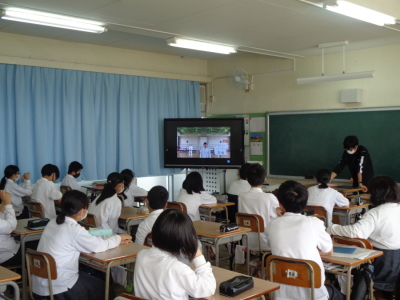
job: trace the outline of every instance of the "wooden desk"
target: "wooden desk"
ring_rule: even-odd
[[[106,272],[105,293],[105,300],[108,300],[109,289],[110,275],[110,268],[114,266],[118,266],[124,264],[128,264],[134,262],[139,251],[143,249],[148,249],[149,247],[141,245],[134,243],[129,244],[121,245],[117,247],[103,252],[97,253],[81,253],[80,262],[81,263],[88,265],[101,271]]]
[[[15,300],[19,300],[20,298],[20,291],[18,285],[13,281],[20,279],[21,277],[20,275],[6,268],[0,266],[0,286],[7,286],[9,285],[13,287],[14,289],[14,298]]]
[[[358,195],[361,190],[362,192],[362,188],[356,187],[346,188],[342,188],[339,186],[330,186],[334,189],[343,194],[346,198],[356,192],[357,194]]]
[[[211,221],[211,217],[212,211],[219,211],[225,209],[226,217],[226,222],[229,223],[230,221],[228,218],[228,211],[227,207],[235,205],[236,204],[232,202],[229,202],[225,203],[220,203],[206,204],[200,205],[200,208],[203,208],[208,210],[209,216],[209,221]]]
[[[30,219],[25,219],[17,220],[17,226],[13,233],[20,236],[22,261],[22,299],[25,300],[27,299],[27,277],[25,265],[26,265],[25,260],[26,260],[25,255],[26,248],[25,243],[31,241],[39,240],[44,230],[37,230],[33,231],[29,229],[25,228],[26,227],[29,220],[33,220],[38,218],[28,218]]]
[[[214,245],[216,249],[216,258],[215,263],[218,268],[219,264],[219,245],[239,240],[245,236],[246,244],[244,245],[248,248],[248,244],[249,242],[247,233],[252,230],[249,228],[241,227],[237,230],[229,232],[220,232],[220,228],[221,224],[213,222],[205,221],[194,221],[193,224],[195,229],[198,236],[203,237],[214,239]],[[247,251],[246,254],[247,274],[250,274],[250,268],[249,264],[250,258],[250,251]],[[202,244],[210,246],[210,244],[204,241],[199,240],[203,243]]]
[[[129,207],[122,207],[121,214],[119,218],[120,222],[124,224],[125,230],[127,230],[128,234],[130,234],[130,230],[132,226],[140,224],[143,220],[144,218],[148,217],[149,214],[144,214],[138,213],[138,209],[137,208]]]
[[[333,215],[340,216],[344,216],[348,219],[346,221],[347,225],[350,225],[351,221],[351,215],[358,213],[358,212],[364,208],[368,211],[369,207],[369,204],[367,203],[357,206],[351,203],[349,206],[350,207],[337,207],[335,206],[333,211]]]
[[[87,197],[89,192],[90,193],[97,195],[101,194],[101,192],[102,192],[104,188],[104,184],[102,185],[85,186],[81,186],[86,189],[86,195]]]
[[[337,257],[333,255],[327,256],[320,256],[324,262],[328,262],[344,266],[343,271],[335,270],[331,270],[325,269],[325,271],[334,274],[347,276],[346,299],[350,300],[351,288],[351,273],[352,269],[370,260],[383,255],[382,251],[362,249],[371,253],[366,258],[362,259],[354,259],[342,257]],[[334,244],[334,246],[349,246],[347,245]]]

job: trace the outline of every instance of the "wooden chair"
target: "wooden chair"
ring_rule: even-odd
[[[63,195],[68,191],[72,190],[70,186],[61,185],[60,187],[60,191]]]
[[[45,218],[44,212],[44,208],[42,204],[39,202],[35,202],[31,201],[29,202],[28,203],[28,209],[30,217],[31,218],[35,217],[40,218]]]
[[[339,236],[332,236],[332,241],[335,243],[349,245],[355,246],[361,248],[373,250],[373,246],[371,242],[366,239],[356,238],[351,238]]]
[[[322,287],[321,274],[321,268],[316,262],[309,260],[303,260],[270,255],[267,259],[266,263],[267,273],[267,280],[277,283],[300,287],[311,288],[311,299],[315,300],[315,294],[314,289]]]
[[[146,237],[144,241],[144,245],[150,247],[154,246],[153,245],[152,240],[152,233],[149,233]]]
[[[272,252],[268,251],[264,251],[262,248],[261,235],[264,231],[265,226],[263,218],[259,215],[255,214],[250,214],[237,212],[236,215],[236,223],[241,227],[245,227],[251,229],[251,232],[254,232],[258,234],[258,239],[259,251],[262,255],[261,264],[261,278],[265,280],[265,270],[264,266],[265,266],[264,262],[267,255],[268,255]]]
[[[99,227],[96,216],[88,213],[86,218],[78,222],[84,227],[84,228],[88,230],[90,228],[95,228]]]
[[[124,293],[114,299],[117,300],[123,300],[127,299],[132,300],[145,300],[147,299],[137,297],[126,293]]]
[[[324,221],[325,227],[328,227],[328,220],[327,213],[326,209],[322,206],[318,206],[308,205],[307,204],[306,209],[310,209],[314,210],[315,214],[318,214],[318,218],[319,218]]]
[[[167,202],[167,204],[166,208],[169,209],[171,208],[180,210],[186,213],[187,213],[187,208],[185,204],[180,202]]]
[[[53,257],[49,254],[41,252],[36,251],[31,249],[26,249],[26,260],[28,277],[30,289],[30,295],[33,300],[32,287],[32,280],[31,276],[34,275],[43,278],[48,279],[49,293],[51,300],[54,300],[52,285],[52,280],[57,279],[57,272],[56,263]]]

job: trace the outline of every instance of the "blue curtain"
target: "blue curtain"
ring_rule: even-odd
[[[127,168],[134,170],[137,176],[164,175],[172,173],[177,170],[163,168],[163,118],[189,118],[200,117],[200,87],[199,82],[68,70],[16,65],[0,64],[0,169],[1,175],[6,165],[13,164],[19,166],[21,172],[31,172],[34,181],[41,177],[40,171],[43,165],[50,163],[58,165],[62,177],[66,174],[69,162],[76,160],[83,164],[82,179],[93,179],[106,178],[109,173]]]

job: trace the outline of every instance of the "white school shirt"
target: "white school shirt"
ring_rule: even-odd
[[[200,150],[200,158],[211,158],[211,152],[209,148],[205,148],[203,146]]]
[[[32,193],[32,185],[30,180],[26,180],[18,185],[13,181],[11,179],[7,179],[6,184],[4,190],[12,195],[11,203],[13,207],[16,212],[16,216],[19,216],[22,212],[24,208],[24,203],[23,205],[22,197],[26,196],[30,196]]]
[[[31,198],[32,201],[39,202],[43,205],[44,208],[45,218],[52,219],[56,218],[56,214],[54,201],[62,198],[62,193],[58,190],[53,182],[46,179],[42,177],[36,183],[33,188]]]
[[[17,221],[15,216],[15,212],[12,205],[6,205],[4,213],[0,213],[0,263],[2,263],[13,257],[18,251],[20,246],[14,239],[11,235],[10,235],[17,225]]]
[[[327,213],[328,226],[332,226],[332,218],[333,210],[334,206],[343,207],[349,207],[349,200],[336,190],[329,187],[324,189],[320,189],[317,185],[312,187],[308,188],[309,197],[308,198],[307,205],[323,206],[326,209]]]
[[[124,191],[124,193],[127,197],[128,198],[124,200],[124,206],[127,207],[132,207],[135,201],[134,198],[140,196],[147,196],[148,192],[144,189],[139,187],[133,183],[131,183],[127,189],[127,190]]]
[[[250,191],[251,187],[247,180],[240,179],[231,183],[228,190],[228,194],[237,195],[238,195],[241,193]]]
[[[201,191],[201,193],[197,193],[189,194],[187,193],[186,189],[181,188],[180,192],[176,201],[181,202],[185,204],[187,208],[187,213],[191,219],[192,221],[196,221],[200,220],[199,206],[203,204],[210,204],[217,203],[217,202],[216,198],[205,191]]]
[[[152,228],[154,224],[159,216],[164,210],[162,209],[157,209],[150,213],[148,217],[143,220],[139,225],[137,230],[136,235],[135,243],[142,245],[143,245],[146,238],[148,234],[152,232]]]
[[[104,239],[99,237],[93,236],[84,228],[73,219],[67,216],[63,224],[58,225],[55,219],[51,220],[47,225],[41,237],[37,250],[43,252],[50,254],[55,260],[57,268],[57,280],[52,280],[53,294],[63,293],[72,288],[77,281],[79,276],[79,259],[80,253],[100,252],[117,247],[120,243],[121,239],[119,235],[112,236]],[[48,279],[37,277],[32,275],[32,283],[33,292],[41,296],[49,296]]]
[[[187,300],[189,295],[195,298],[201,298],[210,296],[215,294],[216,290],[216,281],[210,263],[206,261],[203,254],[193,260],[195,267],[194,271],[190,267],[179,261],[174,256],[153,246],[151,249],[141,250],[138,254],[136,260],[134,275],[135,296],[147,299],[158,300]]]
[[[299,214],[286,212],[283,216],[272,221],[267,225],[266,232],[268,242],[271,248],[272,255],[298,259],[311,260],[317,263],[321,269],[321,280],[322,284],[321,288],[315,289],[315,300],[328,300],[328,293],[324,285],[325,277],[324,269],[321,257],[317,249],[323,252],[329,252],[333,246],[330,236],[325,230],[324,224],[320,219],[313,217],[309,217]],[[275,300],[288,300],[311,299],[311,289],[281,284],[279,290],[275,292]]]
[[[329,234],[354,238],[359,238],[368,239],[376,248],[394,250],[400,249],[400,204],[394,203],[385,203],[370,210],[363,215],[362,219],[352,225],[342,226],[338,225],[334,225],[326,229]]]
[[[100,204],[96,204],[97,199],[101,196],[96,198],[96,200],[89,206],[88,213],[94,214],[96,217],[98,222],[102,228],[111,228],[114,234],[122,233],[126,233],[125,231],[119,228],[118,224],[118,220],[121,214],[122,204],[116,193],[111,197],[103,200]]]
[[[267,224],[277,217],[276,208],[279,207],[279,203],[277,199],[273,194],[269,193],[264,193],[261,188],[252,187],[250,191],[240,194],[238,198],[238,212],[250,214],[255,214],[259,215],[263,218],[265,228]],[[254,232],[248,233],[249,241],[249,249],[259,251],[258,237],[258,233]],[[265,232],[261,234],[261,244],[262,250],[268,250],[270,249],[267,243],[267,240]]]
[[[76,190],[80,191],[81,190],[81,186],[80,186],[75,178],[71,175],[67,174],[63,179],[61,183],[62,186],[69,186],[72,190]]]

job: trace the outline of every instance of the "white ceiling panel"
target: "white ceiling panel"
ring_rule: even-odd
[[[70,30],[44,26],[15,22],[11,22],[13,23],[9,25],[0,29],[1,32],[5,32],[9,33],[26,35],[46,38],[55,39],[67,34],[71,32]]]

